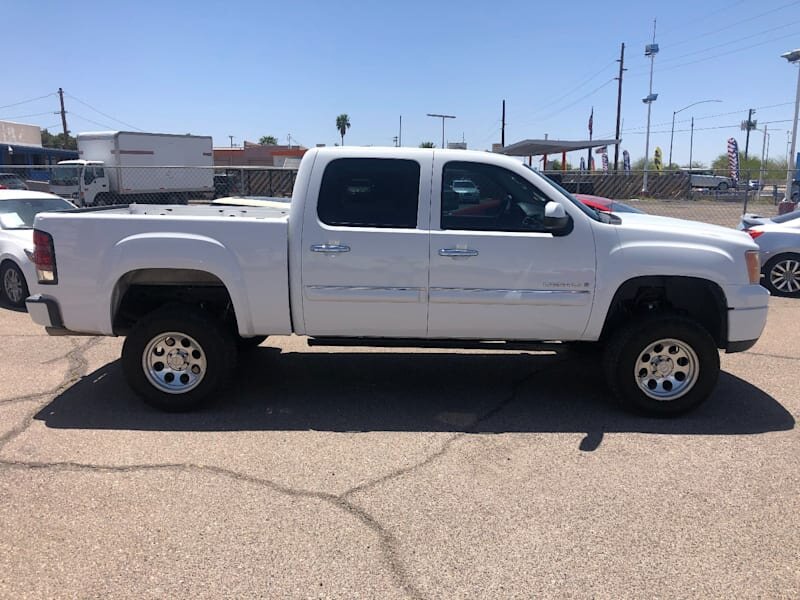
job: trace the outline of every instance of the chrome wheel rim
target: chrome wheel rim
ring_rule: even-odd
[[[15,269],[10,268],[5,271],[3,279],[4,290],[9,300],[14,303],[18,303],[22,301],[23,297],[23,284],[20,275]]]
[[[181,394],[186,393],[197,387],[204,379],[207,369],[207,362],[205,352],[197,341],[189,335],[179,332],[164,332],[152,338],[145,348],[142,358],[142,366],[149,382],[155,387],[161,391],[172,394]]]
[[[783,293],[796,293],[800,292],[800,260],[794,259],[787,259],[777,262],[769,272],[770,282],[773,287]]]
[[[699,361],[696,354],[692,348],[684,342],[671,338],[667,338],[650,343],[638,356],[634,369],[634,376],[640,390],[648,397],[658,401],[673,401],[687,394],[696,383],[699,376]]]

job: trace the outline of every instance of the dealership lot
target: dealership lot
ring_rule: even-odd
[[[563,596],[796,597],[800,592],[797,558],[800,554],[800,449],[796,427],[800,406],[797,301],[772,297],[767,331],[752,351],[722,357],[723,374],[712,398],[696,412],[672,421],[629,416],[610,404],[597,360],[556,347],[530,353],[309,347],[301,337],[271,338],[242,362],[228,393],[213,406],[194,414],[166,415],[144,406],[124,385],[118,360],[122,340],[110,338],[49,338],[22,312],[0,309],[0,597],[498,597]]]

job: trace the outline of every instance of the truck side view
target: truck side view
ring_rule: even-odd
[[[81,206],[95,206],[136,203],[165,204],[187,204],[190,195],[203,195],[214,192],[212,138],[205,136],[181,135],[113,131],[77,134],[79,160],[60,161],[50,181],[50,191]]]
[[[527,342],[557,340],[592,344],[603,349],[602,367],[613,395],[627,408],[661,416],[689,411],[709,396],[719,375],[719,351],[744,351],[757,341],[766,323],[768,292],[761,287],[757,247],[746,233],[709,225],[638,214],[598,214],[543,177],[509,157],[470,151],[390,148],[323,148],[310,150],[302,160],[290,205],[269,207],[219,206],[125,206],[40,214],[35,221],[35,260],[39,281],[26,304],[33,319],[55,335],[81,334],[126,336],[121,358],[127,383],[149,403],[165,410],[188,410],[221,388],[235,365],[237,353],[271,335],[298,333],[318,344],[479,346],[488,340],[521,347]],[[453,181],[472,181],[479,197],[462,198],[453,190]]]

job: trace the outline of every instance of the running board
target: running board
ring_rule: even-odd
[[[359,338],[343,337],[311,337],[306,340],[309,346],[375,347],[393,347],[459,349],[475,349],[489,351],[505,351],[514,350],[537,351],[554,351],[565,346],[559,342],[535,341],[507,342],[503,341],[442,339],[402,338],[373,338],[363,337]]]

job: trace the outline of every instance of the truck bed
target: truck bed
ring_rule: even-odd
[[[194,273],[207,273],[227,288],[238,317],[237,327],[242,336],[255,335],[260,332],[291,333],[288,279],[288,203],[285,209],[262,207],[143,205],[127,205],[74,210],[55,213],[42,213],[37,216],[36,228],[53,236],[59,282],[55,285],[36,285],[32,293],[57,293],[62,302],[63,324],[69,330],[109,335],[116,334],[112,318],[119,297],[131,283],[169,281],[168,272],[186,281]],[[204,285],[208,284],[208,276],[197,279]]]

